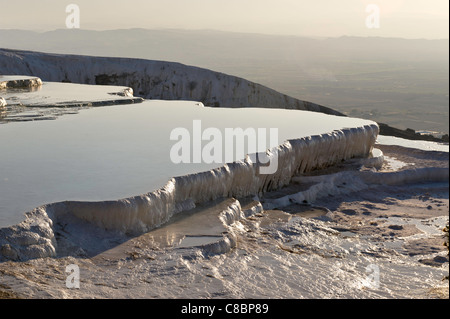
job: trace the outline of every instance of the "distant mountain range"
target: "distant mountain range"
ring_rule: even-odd
[[[100,31],[77,29],[61,29],[47,32],[37,32],[21,30],[0,30],[0,48],[6,48],[37,51],[41,52],[116,57],[138,58],[177,62],[227,73],[230,65],[254,64],[260,61],[266,62],[279,60],[303,64],[304,70],[308,71],[308,64],[325,61],[342,63],[349,60],[368,61],[401,61],[413,63],[420,61],[448,62],[449,40],[404,39],[396,38],[364,37],[314,38],[305,37],[226,32],[210,30],[189,30],[167,29],[158,30],[138,29],[129,29]]]

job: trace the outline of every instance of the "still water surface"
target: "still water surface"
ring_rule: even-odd
[[[123,105],[84,109],[77,114],[60,116],[57,120],[9,123],[0,125],[0,227],[8,226],[22,221],[24,213],[44,204],[68,200],[98,201],[119,199],[146,193],[164,186],[171,177],[189,174],[221,166],[223,164],[174,164],[170,157],[170,150],[176,142],[169,139],[173,128],[185,128],[192,132],[193,120],[201,120],[202,129],[213,127],[224,132],[225,128],[266,128],[268,133],[270,128],[278,128],[278,144],[290,139],[329,132],[338,129],[368,124],[373,122],[358,119],[330,116],[324,114],[292,110],[249,108],[245,109],[205,108],[195,102],[148,100],[139,104]]]

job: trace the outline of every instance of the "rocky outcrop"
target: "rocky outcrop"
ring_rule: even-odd
[[[23,76],[17,77],[13,76],[3,77],[5,76],[0,76],[0,89],[16,89],[29,88],[38,87],[42,86],[42,81],[41,79],[37,77]],[[15,74],[17,73],[12,73]],[[1,106],[1,101],[0,104]]]
[[[5,228],[0,228],[0,261],[11,260],[15,261],[32,259],[46,257],[52,257],[56,255],[56,241],[53,226],[53,222],[48,216],[43,208],[38,208],[26,214],[26,219],[20,224]]]
[[[417,134],[415,130],[411,129],[402,130],[402,129],[395,128],[383,123],[378,123],[380,130],[380,135],[393,136],[406,139],[413,140],[422,140],[436,142],[448,142],[448,135],[445,135],[440,138],[430,135]]]

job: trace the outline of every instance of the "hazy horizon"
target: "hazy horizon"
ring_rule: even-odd
[[[0,13],[0,29],[11,29],[44,32],[66,28],[66,18],[71,14],[66,12],[66,7],[70,4],[76,4],[80,10],[80,29],[85,30],[99,31],[125,29],[176,29],[202,31],[206,30],[257,34],[311,37],[381,37],[415,39],[449,39],[449,2],[445,0],[380,0],[375,2],[371,0],[346,0],[336,1],[322,0],[311,2],[291,0],[270,1],[250,0],[243,1],[231,0],[224,2],[213,0],[185,0],[152,1],[136,0],[128,1],[125,8],[122,2],[101,0],[94,1],[78,0],[67,2],[52,0],[43,0],[38,2],[31,2],[26,5],[18,2],[3,3]],[[376,3],[380,11],[379,18],[380,24],[379,28],[368,28],[365,21],[372,12],[366,12],[368,4]]]
[[[83,32],[97,32],[130,31],[136,30],[153,31],[196,32],[210,32],[232,34],[261,36],[286,37],[311,39],[315,39],[352,38],[382,38],[387,39],[410,40],[418,40],[441,41],[449,41],[450,37],[444,38],[434,38],[412,37],[410,38],[398,36],[363,35],[347,35],[325,36],[317,36],[281,34],[274,34],[259,32],[230,31],[218,29],[196,29],[174,28],[155,28],[133,27],[128,28],[116,28],[99,30],[82,28],[78,29],[57,28],[48,30],[37,30],[14,28],[0,28],[0,31],[17,31],[30,32],[40,34],[42,34],[60,31]]]

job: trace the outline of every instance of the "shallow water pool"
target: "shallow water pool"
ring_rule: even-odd
[[[171,158],[171,150],[177,141],[169,139],[174,128],[182,128],[191,133],[192,144],[194,144],[194,120],[200,121],[203,130],[214,127],[224,134],[226,128],[242,128],[267,129],[268,136],[271,128],[277,128],[277,138],[279,145],[286,140],[329,132],[347,127],[355,127],[374,123],[366,120],[325,115],[320,113],[292,110],[247,108],[241,109],[209,108],[196,102],[148,100],[140,104],[136,104],[83,109],[77,114],[63,116],[53,121],[38,121],[0,125],[0,228],[21,222],[24,213],[44,204],[68,200],[98,201],[120,199],[153,191],[165,185],[171,177],[204,171],[224,165],[221,163],[199,163],[175,164]],[[204,147],[207,141],[203,141],[200,146]]]

